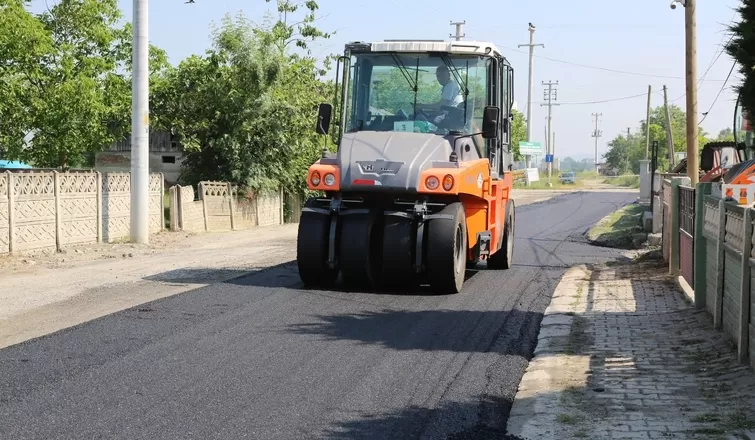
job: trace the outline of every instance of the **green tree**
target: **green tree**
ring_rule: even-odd
[[[729,28],[732,33],[732,40],[725,46],[727,53],[739,64],[739,71],[742,76],[742,82],[735,88],[740,95],[742,107],[750,114],[755,114],[755,31],[755,0],[743,0],[737,10],[740,15],[740,21]]]
[[[67,168],[87,164],[93,154],[128,132],[130,124],[130,79],[127,75],[130,67],[130,25],[119,27],[118,22],[122,17],[116,0],[62,0],[40,14],[32,15],[26,9],[26,2],[5,0],[6,6],[0,9],[0,56],[3,67],[0,78],[0,106],[3,115],[11,115],[0,130],[0,137],[9,158],[26,160],[38,166]],[[34,136],[28,144],[22,139],[29,134]]]
[[[317,159],[324,143],[313,130],[317,105],[333,92],[321,79],[322,71],[308,52],[308,42],[330,36],[313,27],[317,5],[312,0],[300,5],[281,0],[277,2],[279,16],[256,28],[240,13],[235,20],[227,15],[213,34],[213,47],[203,56],[190,57],[175,68],[169,69],[157,83],[153,101],[156,124],[160,127],[173,130],[188,150],[181,181],[192,183],[202,180],[228,180],[254,191],[266,191],[284,186],[289,189],[303,191],[305,187],[306,168]],[[293,24],[289,23],[301,5],[305,8],[304,17]],[[291,49],[292,44],[299,52]]]
[[[730,128],[726,128],[721,130],[715,139],[715,141],[721,142],[725,141],[729,141],[733,142],[734,141],[734,137],[733,130]]]
[[[518,161],[522,159],[519,149],[519,142],[526,141],[526,125],[524,119],[524,115],[520,112],[514,109],[513,112],[514,117],[511,128],[511,149],[514,154],[514,160]]]

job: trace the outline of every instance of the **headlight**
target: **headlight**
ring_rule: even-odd
[[[425,184],[428,189],[430,190],[434,190],[438,188],[440,183],[438,178],[434,176],[429,176],[431,177],[426,178]]]
[[[311,178],[311,182],[313,186],[317,186],[319,185],[321,180],[320,173],[317,171],[316,171],[312,173]]]
[[[452,176],[450,175],[446,175],[443,180],[443,186],[444,190],[449,191],[451,190],[454,184],[454,180]]]
[[[325,175],[324,179],[325,185],[329,186],[333,186],[335,182],[335,178],[333,174],[329,173]]]

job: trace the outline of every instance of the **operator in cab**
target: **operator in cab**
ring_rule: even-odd
[[[425,109],[431,109],[435,111],[441,111],[441,106],[457,106],[464,101],[460,92],[460,88],[456,81],[451,79],[451,75],[447,66],[441,65],[436,70],[436,79],[442,87],[439,102],[435,104],[425,104],[421,107]]]

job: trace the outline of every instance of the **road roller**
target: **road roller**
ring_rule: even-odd
[[[307,187],[317,195],[309,198],[302,207],[297,238],[297,265],[302,282],[310,288],[331,288],[341,280],[343,290],[362,291],[384,288],[413,289],[425,284],[438,294],[461,293],[467,270],[485,265],[488,271],[510,269],[513,259],[515,223],[511,147],[514,100],[514,69],[492,42],[427,40],[387,40],[347,43],[336,64],[335,101],[318,105],[315,131],[324,137],[325,147],[320,158],[307,170]],[[335,148],[327,147],[329,139]]]

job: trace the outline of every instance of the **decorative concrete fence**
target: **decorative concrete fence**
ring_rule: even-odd
[[[0,254],[47,248],[61,249],[67,245],[108,241],[128,236],[130,232],[130,173],[68,172],[8,172],[0,174]],[[163,178],[161,174],[151,174],[149,183],[150,199],[150,230],[155,233],[163,229]]]
[[[197,192],[190,186],[177,185],[170,188],[171,207],[170,212],[171,230],[198,231],[219,231],[236,230],[285,224],[284,206],[287,201],[292,210],[291,218],[292,222],[298,222],[300,206],[298,197],[284,194],[282,189],[272,193],[243,196],[239,194],[237,187],[227,182],[204,181],[199,183]]]
[[[714,327],[724,332],[737,345],[740,362],[755,366],[755,268],[754,232],[755,210],[721,198],[712,183],[699,183],[695,189],[682,185],[685,178],[672,178],[669,186],[671,195],[669,228],[664,227],[664,241],[669,240],[669,272],[673,275],[681,275],[678,280],[693,292],[693,299],[696,307],[707,310],[713,318]]]

